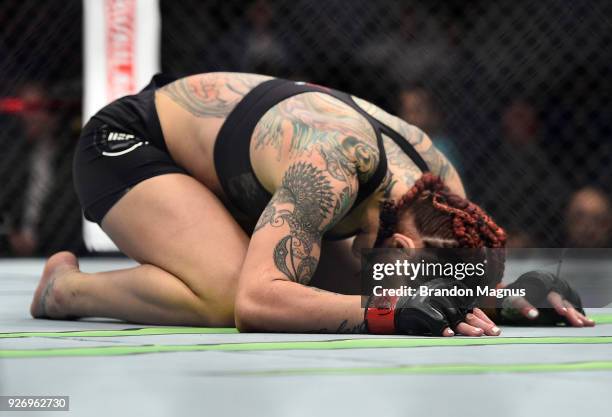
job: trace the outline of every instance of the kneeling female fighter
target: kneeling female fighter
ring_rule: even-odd
[[[464,191],[456,171],[422,131],[358,98],[325,87],[252,74],[207,73],[171,81],[157,75],[141,93],[119,99],[99,111],[84,127],[74,157],[74,182],[86,218],[97,222],[123,252],[141,264],[135,268],[92,274],[80,273],[75,256],[64,251],[49,258],[31,306],[32,316],[49,318],[110,317],[137,323],[212,326],[236,326],[243,331],[327,332],[376,331],[381,327],[374,308],[365,314],[358,295],[342,295],[308,286],[312,281],[346,294],[354,270],[342,261],[379,241],[386,246],[421,247],[452,239],[460,246],[503,247],[505,233],[475,205],[463,199]],[[387,331],[477,335],[499,334],[499,330],[481,310],[452,315],[445,310],[416,330],[409,326],[412,308],[381,325]],[[384,200],[399,213],[393,233],[379,236],[381,204]],[[569,308],[567,319],[588,321],[577,311]],[[345,239],[335,243],[323,243],[333,239]]]

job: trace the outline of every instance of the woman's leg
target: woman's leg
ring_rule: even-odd
[[[234,296],[238,278],[248,245],[248,238],[215,195],[193,178],[180,174],[171,174],[151,178],[135,186],[108,212],[102,223],[102,227],[124,253],[142,264],[134,268],[101,273],[88,274],[80,272],[73,256],[65,252],[55,255],[49,259],[32,304],[32,316],[39,317],[63,318],[70,317],[109,317],[138,323],[224,326],[233,325]]]

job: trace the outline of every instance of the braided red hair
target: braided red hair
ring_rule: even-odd
[[[425,173],[415,183],[413,187],[396,202],[390,201],[383,202],[380,213],[380,224],[375,246],[381,246],[382,242],[398,231],[399,221],[404,213],[409,212],[413,215],[414,226],[425,246],[439,248],[445,247],[466,248],[504,248],[506,243],[506,232],[498,225],[477,205],[451,192],[440,178],[430,173]],[[489,267],[494,270],[491,277],[495,281],[499,281],[503,272],[504,256],[503,250],[490,251]]]
[[[430,243],[434,246],[438,247],[442,245],[464,248],[505,248],[506,232],[499,226],[477,205],[451,192],[441,179],[430,173],[425,173],[421,178],[417,180],[412,188],[401,197],[397,203],[388,200],[382,204],[380,215],[380,225],[377,243],[382,241],[396,232],[400,216],[408,210],[412,212],[417,230],[426,244]]]

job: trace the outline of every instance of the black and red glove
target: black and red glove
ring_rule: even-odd
[[[365,312],[365,319],[369,333],[376,334],[397,334],[442,336],[445,328],[454,328],[465,319],[466,315],[471,312],[476,300],[466,297],[417,295],[412,297],[382,297],[370,296]],[[431,289],[450,289],[455,286],[466,288],[461,282],[442,278],[427,281],[426,286]]]

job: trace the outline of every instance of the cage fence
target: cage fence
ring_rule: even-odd
[[[160,0],[162,70],[177,75],[214,71],[256,72],[319,83],[362,97],[424,129],[458,169],[471,199],[483,206],[511,234],[513,246],[550,246],[577,245],[609,246],[612,137],[610,108],[612,47],[612,4],[605,1],[580,1],[544,0],[536,2],[482,1],[409,2],[405,1],[332,0],[180,1]],[[71,183],[72,154],[81,121],[82,71],[82,1],[49,2],[4,0],[0,2],[0,148],[3,158],[0,164],[0,256],[45,255],[60,249],[82,250],[79,207]],[[573,217],[568,214],[574,203],[586,213],[597,200],[603,208],[586,229],[593,233],[586,243],[573,240],[570,231]]]

